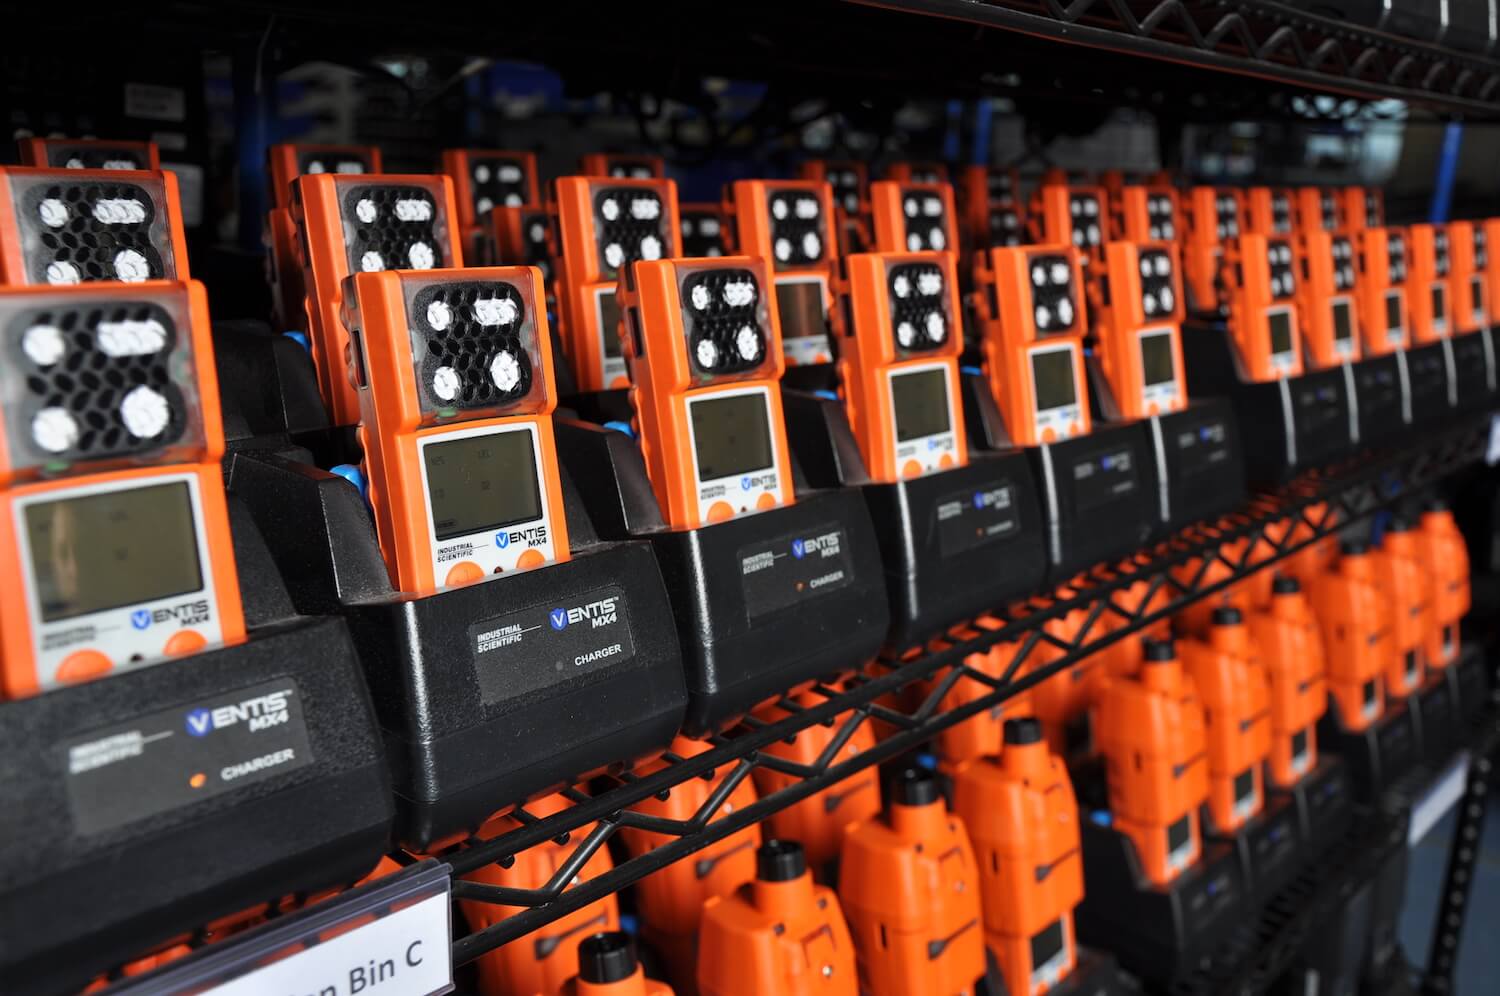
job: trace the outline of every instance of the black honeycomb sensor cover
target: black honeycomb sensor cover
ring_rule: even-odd
[[[892,326],[891,331],[898,347],[905,352],[921,352],[938,348],[946,342],[951,329],[951,317],[948,313],[948,289],[945,285],[942,268],[932,263],[906,263],[892,266],[887,275]]]
[[[470,409],[502,407],[529,396],[535,376],[531,358],[520,335],[528,317],[526,302],[517,287],[503,281],[467,281],[435,284],[421,289],[411,299],[409,323],[425,340],[426,350],[419,363],[419,383],[426,403],[437,409]]]
[[[21,228],[35,238],[22,237],[29,283],[59,285],[99,281],[135,282],[176,277],[175,269],[167,267],[162,246],[155,243],[159,231],[157,203],[146,189],[135,183],[86,180],[75,182],[60,180],[27,186],[18,199],[17,210]]]
[[[767,197],[770,217],[772,260],[777,270],[809,266],[821,262],[827,254],[827,238],[822,201],[815,192],[803,189],[793,190],[772,190]]]
[[[626,265],[642,259],[651,260],[674,256],[674,234],[669,227],[665,199],[656,187],[604,187],[595,191],[593,197],[600,270],[606,277],[613,277]]]
[[[762,316],[766,313],[761,291],[754,273],[744,268],[713,268],[690,274],[682,282],[682,299],[684,323],[690,357],[701,375],[718,376],[740,373],[759,367],[766,358],[766,336]]]
[[[348,262],[352,273],[400,269],[424,270],[451,266],[445,239],[439,237],[439,208],[428,189],[412,185],[373,185],[356,184],[345,191],[342,208],[345,223],[353,228],[348,243]]]
[[[141,170],[152,168],[145,153],[140,147],[88,143],[49,142],[46,147],[47,165],[56,168],[83,169],[118,169]]]

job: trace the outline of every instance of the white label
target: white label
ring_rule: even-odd
[[[179,88],[137,83],[126,83],[124,95],[125,114],[131,117],[174,122],[184,121],[186,117],[185,91]]]

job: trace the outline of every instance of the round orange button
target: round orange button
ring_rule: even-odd
[[[56,673],[57,680],[66,683],[73,683],[85,681],[100,677],[112,670],[112,661],[105,655],[97,650],[87,649],[74,652],[64,658]]]
[[[445,578],[445,586],[458,586],[478,581],[485,576],[483,569],[476,563],[469,561],[460,561],[451,568]]]
[[[765,510],[773,508],[777,506],[777,500],[773,493],[767,492],[763,492],[757,500],[757,509],[761,510]]]
[[[922,472],[922,466],[917,460],[908,460],[903,465],[901,469],[901,476],[909,478],[913,477],[920,476]]]
[[[533,548],[524,551],[518,559],[517,564],[517,569],[523,569],[537,567],[545,563],[545,556],[539,551]]]
[[[716,501],[710,507],[708,511],[707,518],[710,523],[714,523],[724,521],[733,517],[734,513],[734,509],[729,503],[722,501]]]
[[[1057,435],[1055,428],[1051,427],[1047,427],[1042,430],[1041,438],[1043,443],[1050,443],[1056,441]]]
[[[197,652],[205,646],[207,641],[203,635],[192,629],[184,629],[170,637],[164,647],[164,652],[169,656],[181,656]]]
[[[616,376],[611,381],[609,385],[609,389],[615,389],[630,388],[630,383],[628,377],[620,376]]]
[[[954,456],[950,453],[942,453],[939,459],[939,464],[940,468],[947,469],[954,466]]]

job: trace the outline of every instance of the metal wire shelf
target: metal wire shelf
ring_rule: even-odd
[[[911,658],[880,660],[839,687],[817,686],[822,702],[807,708],[784,698],[778,704],[788,716],[770,724],[751,718],[711,740],[710,750],[692,757],[666,756],[664,768],[643,776],[622,776],[594,795],[574,787],[564,793],[571,807],[542,818],[521,810],[514,814],[521,826],[487,841],[473,838],[442,856],[454,870],[454,898],[520,908],[491,925],[454,941],[454,964],[463,964],[572,912],[865,769],[918,747],[945,729],[996,706],[1075,663],[1373,513],[1484,457],[1489,420],[1472,419],[1426,436],[1401,449],[1364,457],[1299,479],[1275,492],[1256,495],[1244,509],[1214,523],[1200,524],[1119,564],[1099,566],[1075,579],[1067,593],[1037,597],[997,610],[977,627],[977,635],[951,637],[946,647]],[[536,889],[505,888],[458,878],[493,862],[508,867],[518,853],[550,841],[573,849],[548,882]],[[674,786],[726,769],[728,773],[688,821],[645,816],[629,808],[653,795],[665,799]],[[590,880],[575,880],[585,864],[616,832],[630,826],[675,838]],[[805,765],[766,755],[763,748],[819,724],[834,726],[832,738],[816,761]],[[759,766],[798,780],[730,813],[721,812],[728,796]],[[969,667],[964,660],[1004,642],[1016,644],[1010,664],[998,677]],[[876,720],[896,731],[853,757],[839,752],[860,725]],[[944,672],[919,705],[907,711],[888,703],[894,693]],[[986,691],[957,707],[942,709],[943,698],[961,682],[978,682]],[[1081,610],[1082,622],[1070,637],[1044,629],[1047,622]],[[1055,658],[1020,671],[1029,658],[1045,647]],[[592,823],[594,828],[574,842],[573,834]]]

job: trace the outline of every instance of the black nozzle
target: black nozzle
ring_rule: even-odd
[[[770,840],[761,845],[756,854],[757,862],[757,880],[771,882],[790,881],[801,877],[806,871],[806,860],[804,850],[800,844],[791,840]]]
[[[1042,725],[1038,719],[1030,717],[1007,719],[1003,726],[1004,743],[1008,745],[1026,745],[1039,742],[1042,738]]]
[[[628,933],[621,931],[609,931],[594,934],[581,942],[578,949],[579,959],[579,978],[591,984],[612,984],[628,978],[636,971],[638,961],[634,942]]]
[[[1243,616],[1239,608],[1231,605],[1220,605],[1213,610],[1211,620],[1213,625],[1237,625],[1243,622]]]
[[[1273,594],[1289,594],[1301,592],[1300,583],[1295,577],[1282,575],[1278,575],[1273,579],[1272,590]]]
[[[1161,639],[1146,638],[1143,642],[1144,646],[1144,659],[1146,663],[1156,663],[1172,661],[1176,659],[1175,644],[1171,638]]]
[[[940,801],[941,795],[937,779],[934,773],[924,768],[914,766],[901,769],[893,779],[891,797],[894,804],[912,807],[919,807],[931,805]]]
[[[1369,545],[1367,540],[1363,539],[1344,539],[1341,544],[1341,551],[1343,555],[1350,556],[1357,556],[1365,554],[1369,552]]]

